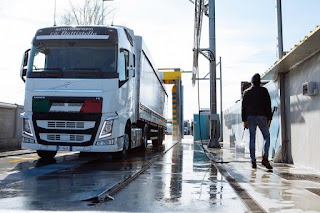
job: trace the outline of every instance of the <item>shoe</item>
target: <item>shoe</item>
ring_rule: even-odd
[[[257,168],[257,165],[255,160],[253,161],[252,162],[252,168],[255,169]]]
[[[262,162],[262,166],[263,164],[266,168],[270,170],[274,168],[270,165],[268,158],[267,160],[267,158],[263,158]]]

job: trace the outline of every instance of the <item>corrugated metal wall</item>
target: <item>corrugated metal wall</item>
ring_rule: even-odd
[[[293,69],[288,72],[285,76],[285,83],[286,121],[287,127],[286,131],[288,136],[289,144],[287,148],[287,153],[292,159],[293,163],[320,171],[320,157],[319,153],[320,149],[320,94],[314,96],[309,96],[303,95],[303,83],[312,81],[316,83],[318,89],[318,93],[320,93],[320,53],[317,53],[310,59],[298,65]],[[268,90],[271,97],[272,107],[278,107],[274,114],[270,129],[271,140],[269,157],[274,157],[279,150],[281,144],[280,111],[280,105],[278,81],[274,81],[269,83],[265,86]],[[235,141],[241,141],[243,128],[241,120],[241,101],[230,108],[224,111],[224,117],[225,121],[223,125],[224,131],[224,142],[230,142],[230,147],[234,146]],[[260,132],[257,136],[257,145],[256,143],[257,157],[261,152],[263,141]],[[244,139],[246,142],[246,149],[248,149],[249,137],[247,130]]]
[[[285,77],[285,89],[287,121],[287,132],[289,136],[289,141],[290,147],[289,152],[291,152],[293,163],[320,170],[320,157],[319,153],[320,149],[320,131],[319,127],[320,121],[320,94],[313,96],[306,96],[302,94],[303,92],[302,86],[304,82],[315,81],[319,92],[320,87],[320,54],[317,54],[310,59],[289,72]]]

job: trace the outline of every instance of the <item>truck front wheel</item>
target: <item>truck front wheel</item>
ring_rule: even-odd
[[[44,159],[53,159],[55,156],[57,152],[58,151],[49,151],[41,150],[37,150],[37,152],[38,156]]]
[[[125,134],[124,139],[123,150],[119,152],[113,153],[112,157],[116,159],[124,159],[126,158],[129,147],[129,138],[128,134]]]

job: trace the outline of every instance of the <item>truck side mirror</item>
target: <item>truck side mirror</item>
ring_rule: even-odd
[[[24,78],[26,75],[27,69],[25,67],[27,66],[28,62],[29,55],[30,49],[29,49],[25,51],[23,55],[21,66],[20,71],[20,75],[21,79],[25,82],[25,78]]]
[[[21,71],[21,78],[25,83],[25,78],[24,78],[26,75],[27,69],[23,69],[25,68],[21,69],[20,73]]]
[[[120,52],[118,62],[118,66],[119,80],[122,81],[126,80],[126,70],[125,57],[123,52]]]

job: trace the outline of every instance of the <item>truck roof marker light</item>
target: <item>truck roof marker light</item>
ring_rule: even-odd
[[[101,113],[102,111],[102,100],[98,99],[99,100],[85,100],[83,105],[80,110],[80,113]]]

